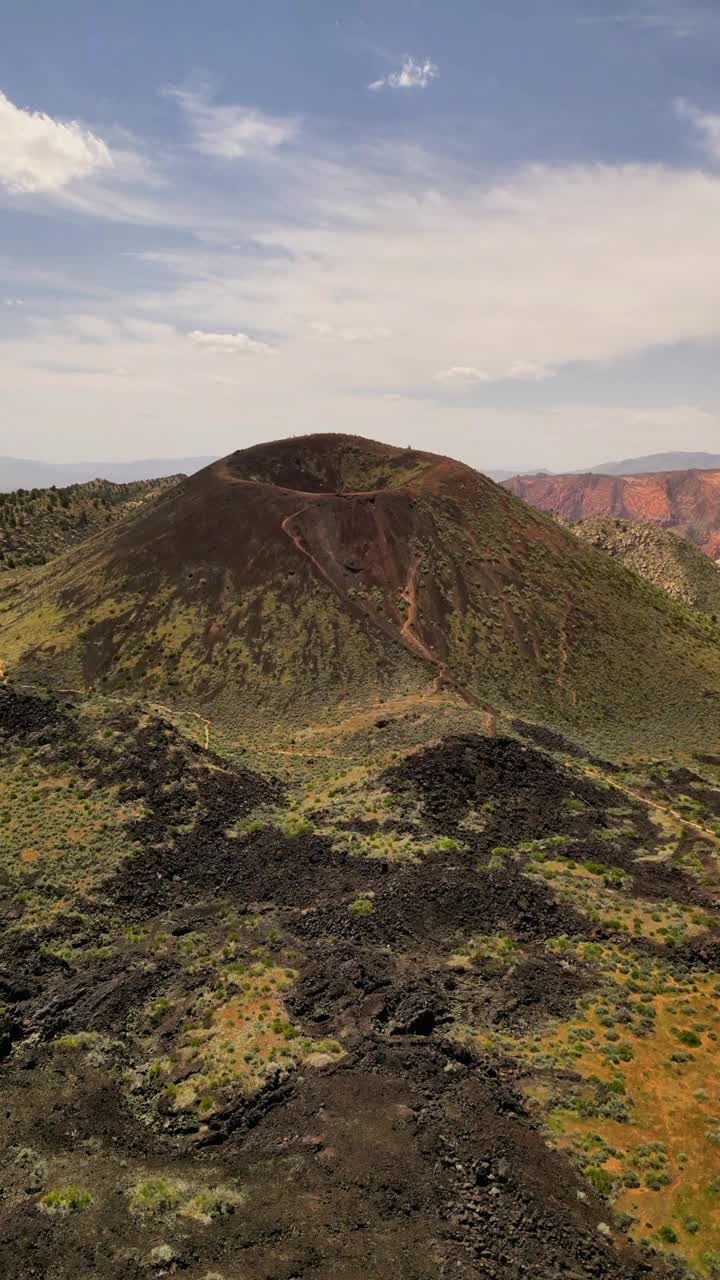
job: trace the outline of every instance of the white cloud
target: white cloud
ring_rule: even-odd
[[[85,177],[96,171],[110,168],[114,162],[109,147],[102,139],[75,121],[62,122],[44,113],[25,110],[15,105],[0,91],[0,183],[14,194],[57,192],[74,180]]]
[[[51,420],[66,452],[89,453],[98,422],[120,433],[131,418],[135,435],[122,435],[127,450],[143,449],[152,437],[154,453],[179,451],[176,424],[186,433],[182,448],[197,452],[197,421],[211,417],[217,451],[249,443],[248,428],[238,428],[236,387],[240,381],[253,402],[253,439],[336,426],[399,442],[434,447],[484,465],[584,465],[613,455],[657,451],[681,440],[710,449],[720,423],[700,406],[675,406],[664,418],[656,404],[652,368],[662,369],[665,345],[720,339],[720,173],[658,164],[533,166],[506,173],[501,182],[438,151],[348,145],[341,151],[305,130],[292,147],[274,149],[272,166],[254,153],[238,174],[198,183],[198,161],[185,171],[168,166],[168,189],[152,193],[153,218],[195,233],[162,247],[156,237],[142,258],[148,286],[138,289],[138,258],[108,286],[108,276],[58,271],[55,280],[2,266],[6,292],[31,298],[34,317],[46,289],[48,322],[0,342],[0,378],[6,422],[31,423],[39,441]],[[617,410],[584,403],[567,410],[550,408],[550,378],[573,363],[573,386],[602,372],[604,400],[619,396]],[[643,354],[648,406],[646,418],[622,405],[635,355]],[[72,323],[66,312],[99,315],[112,323],[110,335],[89,343],[93,322]],[[485,384],[484,408],[451,389]],[[698,400],[713,396],[712,373],[698,378]],[[534,398],[535,413],[514,412],[507,406]],[[698,347],[698,361],[710,362],[710,346]],[[62,292],[74,299],[60,316]],[[230,316],[244,331],[227,333]],[[636,384],[629,400],[643,404]]]
[[[525,361],[519,360],[512,363],[504,376],[511,380],[523,380],[539,382],[555,376],[555,370],[547,366],[536,364],[531,361]]]
[[[309,326],[310,331],[315,337],[328,341],[335,340],[350,344],[357,343],[373,343],[388,340],[392,335],[391,330],[382,326],[339,328],[324,322],[312,322]]]
[[[439,69],[433,62],[428,59],[420,63],[415,62],[413,58],[409,56],[404,60],[400,69],[370,83],[367,88],[371,91],[376,92],[386,88],[394,89],[427,88],[431,82],[439,77]]]
[[[712,0],[633,0],[624,8],[591,15],[580,15],[575,20],[578,24],[587,26],[608,25],[634,27],[642,31],[654,32],[680,40],[712,36],[720,31],[720,15]]]
[[[473,366],[453,365],[435,374],[435,381],[458,385],[475,385],[506,381],[529,381],[538,382],[554,376],[555,371],[551,368],[528,361],[517,360],[512,362],[504,369],[499,369],[494,373]]]
[[[472,366],[453,365],[448,368],[438,372],[435,376],[437,381],[466,385],[481,384],[491,382],[493,377],[485,371]]]
[[[720,337],[720,257],[717,253],[717,228],[720,223],[720,178],[713,173],[658,165],[532,166],[492,183],[473,170],[446,166],[440,155],[413,156],[408,170],[398,158],[394,169],[375,164],[375,154],[357,153],[345,162],[323,151],[319,159],[305,144],[268,176],[278,185],[265,208],[238,212],[227,236],[191,250],[175,250],[161,264],[168,275],[163,287],[132,297],[133,314],[146,310],[153,320],[166,317],[187,333],[202,315],[206,332],[224,334],[227,315],[242,315],[244,333],[282,333],[281,359],[299,393],[318,406],[331,394],[431,392],[467,382],[498,384],[498,395],[511,393],[512,383],[548,380],[572,363],[579,378],[584,364],[608,365],[663,346]],[[293,207],[293,219],[276,215],[276,197],[280,208]]]
[[[700,143],[707,156],[714,161],[720,161],[720,113],[713,113],[704,111],[685,99],[676,99],[675,104],[675,110],[680,117],[689,121],[697,131]]]
[[[188,335],[191,342],[198,347],[216,354],[253,355],[267,356],[276,354],[275,349],[266,343],[255,339],[244,333],[212,333],[195,330]]]
[[[717,228],[720,223],[720,176],[656,165],[530,167],[493,184],[472,170],[446,169],[440,156],[425,157],[430,180],[418,179],[419,169],[376,167],[366,153],[344,163],[301,151],[267,175],[277,184],[279,208],[293,207],[293,219],[276,216],[273,189],[267,206],[236,207],[226,235],[204,233],[204,209],[196,214],[204,242],[191,249],[175,249],[154,265],[165,274],[158,288],[132,292],[124,310],[204,335],[194,343],[227,351],[247,347],[248,335],[282,333],[279,356],[301,395],[318,406],[327,395],[438,390],[444,384],[491,381],[506,395],[513,381],[548,379],[565,365],[606,364],[667,345],[720,337],[720,257],[717,253]],[[243,334],[227,333],[227,315],[243,316]]]
[[[269,115],[239,104],[217,105],[210,102],[206,93],[182,88],[174,88],[166,92],[177,100],[190,125],[195,149],[209,156],[229,160],[238,159],[271,151],[292,141],[298,132],[298,122],[294,118]]]

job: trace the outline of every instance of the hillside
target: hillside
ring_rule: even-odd
[[[612,476],[595,474],[520,476],[504,483],[508,490],[538,509],[559,515],[573,523],[593,516],[608,516],[652,523],[672,529],[698,546],[712,559],[720,558],[720,470],[692,470],[633,475]]]
[[[242,732],[322,721],[372,701],[447,691],[492,717],[505,710],[608,737],[613,745],[677,736],[688,742],[703,741],[720,691],[720,658],[716,632],[662,600],[652,590],[478,473],[448,459],[344,436],[316,436],[241,451],[185,481],[130,521],[106,530],[47,569],[7,575],[0,585],[0,657],[8,674],[78,687],[134,692],[187,708]]]
[[[317,1280],[492,1278],[678,1280],[664,1256],[685,1258],[703,1280],[717,1275],[717,1126],[720,756],[673,763],[646,758],[621,771],[532,726],[503,724],[491,738],[468,709],[443,707],[467,724],[423,720],[416,705],[274,746],[261,733],[250,755],[213,728],[209,751],[199,722],[121,698],[45,697],[9,685],[0,690],[0,1051],[5,1126],[0,1159],[0,1256],[5,1280],[138,1280],[179,1273],[197,1280],[289,1280],[310,1268]]]
[[[62,488],[19,490],[7,494],[0,492],[0,573],[25,566],[42,564],[88,538],[94,533],[136,512],[183,479],[179,474],[166,478],[122,484],[114,484],[103,479]]]
[[[720,562],[716,565],[686,539],[673,532],[657,526],[609,517],[597,516],[568,526],[576,536],[593,547],[610,555],[681,603],[702,612],[720,617]]]
[[[45,565],[7,572],[0,581],[0,1058],[5,1126],[0,1152],[0,1268],[4,1280],[141,1280],[181,1274],[191,1280],[480,1280],[718,1280],[719,1264],[717,1068],[720,1051],[720,629],[480,474],[449,459],[346,436],[309,436],[239,452],[189,478]]]

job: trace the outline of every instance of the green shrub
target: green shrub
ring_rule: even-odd
[[[215,1219],[232,1214],[243,1201],[243,1195],[230,1188],[218,1187],[204,1190],[195,1195],[185,1206],[182,1211],[183,1216],[194,1218],[207,1224]]]
[[[585,811],[585,806],[582,801],[574,797],[565,797],[562,802],[562,806],[565,811],[570,814],[578,814]]]
[[[350,909],[351,912],[356,915],[370,915],[374,910],[374,904],[369,898],[358,898],[351,904]]]
[[[90,1207],[94,1202],[94,1197],[91,1192],[77,1185],[67,1185],[67,1186],[55,1188],[42,1197],[40,1203],[44,1211],[53,1214],[67,1214],[81,1212]]]
[[[695,1031],[688,1029],[674,1029],[675,1036],[684,1044],[689,1047],[697,1048],[702,1046],[702,1041],[700,1037]]]
[[[584,1173],[588,1180],[596,1191],[601,1195],[608,1196],[612,1192],[615,1182],[614,1176],[606,1169],[598,1165],[589,1165],[584,1168]]]
[[[130,1209],[133,1214],[157,1216],[177,1212],[182,1202],[182,1186],[161,1177],[152,1177],[145,1180],[136,1186],[130,1200]]]

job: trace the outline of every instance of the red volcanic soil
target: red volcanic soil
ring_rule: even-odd
[[[558,514],[573,522],[601,515],[654,523],[675,530],[696,544],[712,559],[720,558],[720,470],[692,470],[621,476],[586,474],[519,476],[505,482],[505,487],[538,509]]]
[[[377,634],[429,665],[436,684],[458,687],[448,671],[447,617],[466,597],[460,567],[433,575],[446,555],[438,522],[445,510],[456,523],[464,511],[488,510],[490,531],[511,501],[487,478],[445,457],[348,436],[330,434],[286,439],[236,452],[190,478],[171,497],[122,529],[101,552],[105,570],[145,589],[149,607],[160,583],[172,583],[176,594],[191,604],[199,600],[218,618],[227,613],[228,593],[243,601],[258,593],[275,594],[296,617],[311,594],[324,584],[361,632]],[[267,670],[274,663],[266,642],[266,612],[261,604],[257,617],[245,617],[241,629],[256,658]],[[223,624],[215,620],[207,635],[212,644],[223,644]],[[341,676],[344,664],[339,640],[329,658]],[[458,553],[456,537],[446,553]]]
[[[236,452],[189,479],[172,507],[161,503],[141,521],[134,522],[114,541],[113,554],[118,566],[138,579],[150,573],[177,579],[179,565],[192,577],[204,565],[204,590],[209,597],[222,590],[221,576],[230,571],[240,594],[275,581],[281,573],[296,584],[285,583],[286,597],[305,587],[304,572],[325,581],[359,616],[371,613],[373,626],[405,644],[416,656],[437,661],[414,631],[420,543],[432,542],[436,532],[421,507],[422,496],[461,494],[468,484],[495,487],[463,465],[431,454],[397,448],[348,436],[324,435],[281,441]]]

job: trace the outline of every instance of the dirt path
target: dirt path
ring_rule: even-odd
[[[417,635],[414,630],[417,617],[418,605],[416,587],[416,577],[419,566],[419,560],[415,559],[412,563],[409,570],[406,584],[401,594],[401,599],[406,603],[408,611],[401,628],[401,635],[406,645],[415,651],[427,661],[439,668],[436,680],[440,682],[440,688],[446,674],[446,668]]]
[[[165,704],[149,703],[148,705],[152,710],[165,712],[171,718],[180,714],[187,714],[197,719],[203,724],[205,733],[205,741],[204,746],[206,750],[209,749],[210,739],[210,729],[212,721],[192,710],[186,711],[175,711]],[[124,699],[112,699],[112,701],[122,702]]]
[[[607,782],[617,791],[640,802],[649,809],[665,813],[683,827],[696,831],[700,835],[716,844],[720,843],[720,837],[713,831],[685,817],[671,806],[661,801],[648,797],[639,790],[625,785],[605,775],[599,770],[593,767],[583,769],[584,774]]]
[[[291,528],[291,523],[300,517],[310,508],[306,505],[282,520],[281,525],[282,530],[291,540],[299,552],[307,558],[325,580],[329,583],[333,590],[337,590],[336,586],[321,563],[308,549],[300,533]]]

